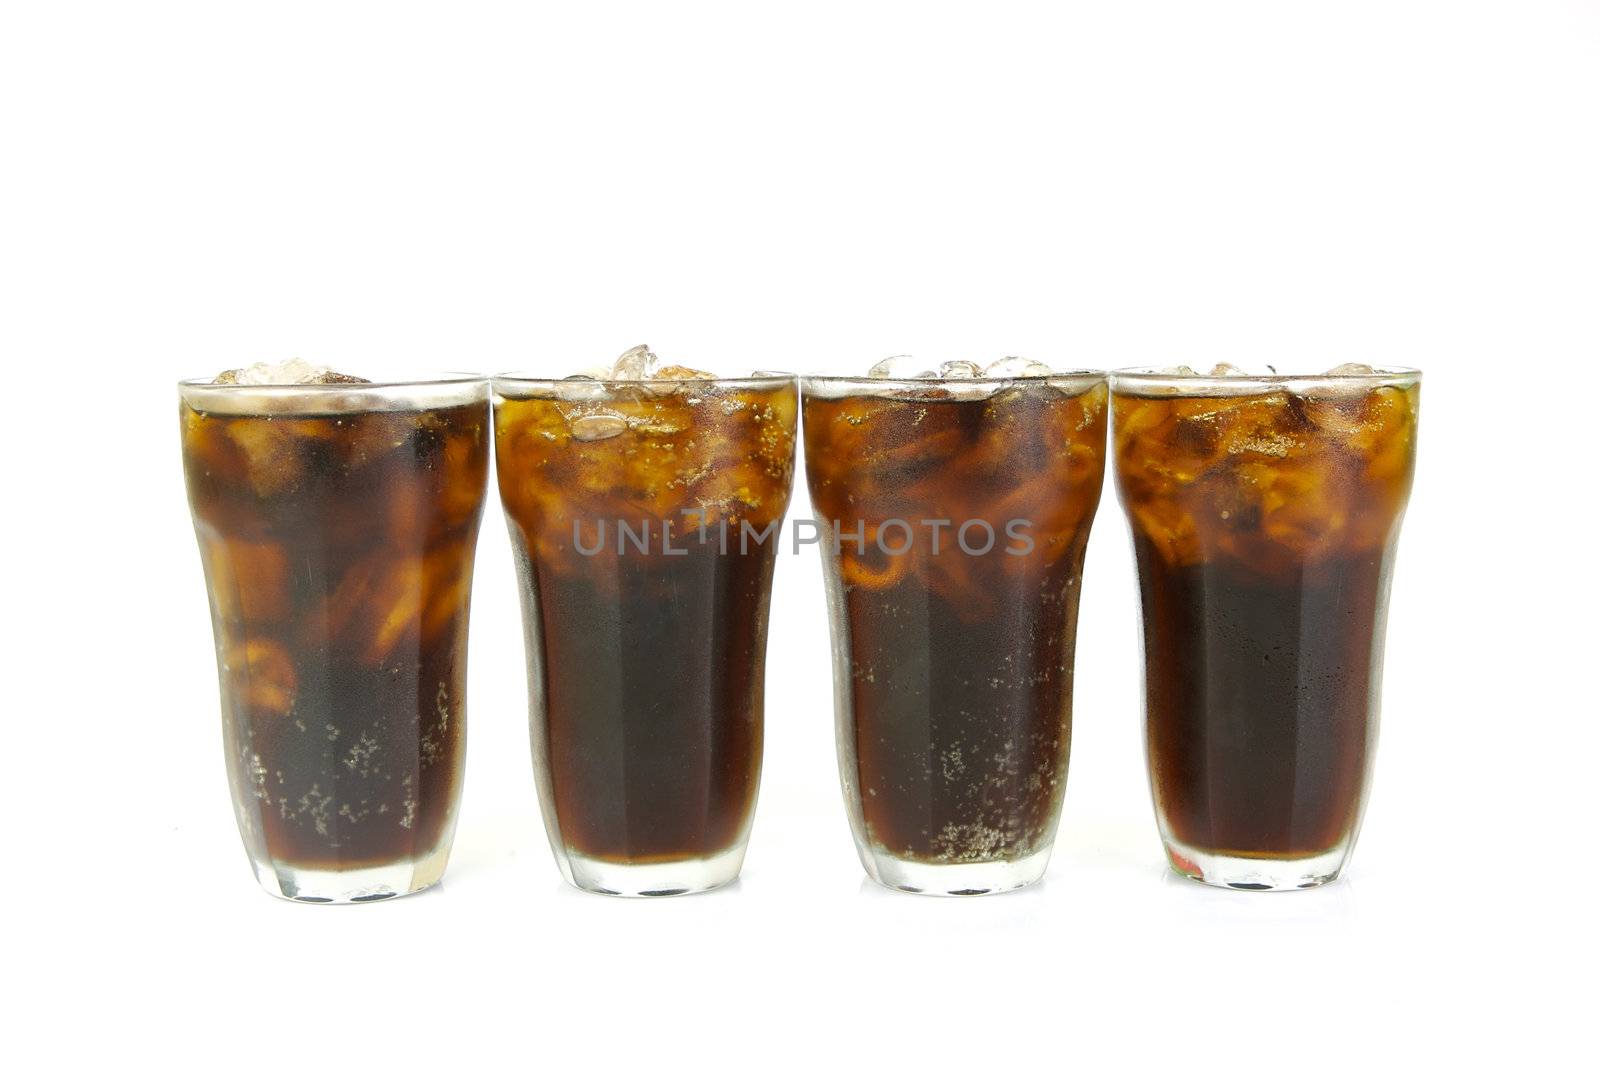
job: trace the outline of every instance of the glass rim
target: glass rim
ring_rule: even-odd
[[[253,416],[338,415],[362,413],[438,410],[481,404],[487,406],[492,398],[485,375],[465,372],[454,374],[433,373],[413,380],[313,383],[291,385],[217,383],[209,379],[191,379],[178,382],[179,402],[202,414]]]
[[[1108,371],[1085,369],[1068,369],[1039,375],[1012,375],[947,378],[931,377],[876,377],[857,375],[808,374],[801,377],[802,383],[808,384],[812,382],[829,385],[861,385],[881,387],[897,387],[920,388],[939,387],[950,384],[963,385],[979,384],[1010,385],[1034,382],[1049,383],[1066,380],[1076,382],[1108,378]]]
[[[1362,389],[1409,386],[1420,382],[1424,371],[1412,367],[1383,365],[1372,367],[1373,373],[1298,373],[1244,374],[1224,376],[1173,373],[1168,367],[1136,366],[1108,371],[1107,376],[1113,392],[1145,392],[1154,388],[1164,389],[1161,395],[1180,393],[1203,394],[1250,392],[1335,385]]]
[[[313,395],[343,393],[356,393],[381,389],[442,387],[489,382],[489,376],[482,373],[459,371],[440,371],[412,378],[367,381],[287,384],[217,382],[211,378],[188,378],[177,381],[179,389],[205,393],[233,393],[264,395],[272,393]]]
[[[680,378],[641,377],[637,378],[598,378],[579,374],[558,378],[523,372],[503,372],[488,376],[489,383],[498,391],[502,383],[523,387],[553,387],[589,384],[605,387],[633,387],[647,385],[672,385],[675,391],[687,388],[711,388],[735,386],[752,387],[779,385],[798,382],[801,375],[788,371],[755,371],[750,375]]]

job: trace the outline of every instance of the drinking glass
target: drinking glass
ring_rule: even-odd
[[[526,637],[533,761],[548,836],[562,875],[579,888],[610,895],[663,896],[710,890],[735,878],[741,868],[756,800],[762,753],[764,666],[771,581],[793,473],[797,402],[795,378],[775,375],[740,379],[552,380],[505,375],[494,380],[497,473],[518,571]]]
[[[1042,377],[965,379],[807,378],[803,398],[807,478],[820,533],[832,636],[839,771],[859,858],[872,880],[915,894],[977,895],[1014,889],[1039,879],[1048,862],[1061,810],[1070,744],[1074,647],[1083,562],[1104,476],[1107,389],[1102,374],[1077,372]]]
[[[1352,367],[1316,375],[1203,375],[1127,370],[1112,375],[1115,472],[1133,535],[1142,603],[1147,757],[1157,820],[1171,866],[1179,873],[1212,885],[1269,890],[1314,886],[1334,879],[1348,862],[1361,823],[1376,740],[1387,599],[1399,530],[1413,477],[1420,373]]]
[[[220,682],[224,744],[236,818],[259,883],[276,896],[306,902],[374,901],[421,890],[440,880],[447,862],[460,792],[464,752],[467,624],[475,545],[487,480],[489,416],[487,381],[456,376],[404,383],[277,386],[185,382],[179,385],[183,463],[210,601]]]

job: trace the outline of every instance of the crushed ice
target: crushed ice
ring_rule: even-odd
[[[637,345],[622,353],[610,367],[601,367],[570,376],[566,380],[574,382],[646,382],[698,380],[716,380],[716,374],[674,364],[660,365],[658,357],[647,345]]]
[[[1013,356],[1002,357],[982,366],[971,360],[951,360],[943,362],[935,369],[922,368],[918,360],[908,355],[894,355],[881,360],[868,369],[867,376],[876,379],[923,380],[986,380],[1051,376],[1057,372],[1047,364],[1023,357]]]
[[[1161,376],[1226,378],[1256,376],[1323,377],[1381,376],[1384,372],[1362,363],[1346,362],[1320,373],[1306,374],[1279,374],[1272,366],[1267,366],[1264,374],[1240,368],[1232,362],[1217,362],[1209,371],[1201,373],[1186,365],[1180,365],[1163,368],[1155,372]]]
[[[565,378],[556,388],[556,398],[579,406],[562,410],[574,439],[583,442],[594,442],[614,438],[631,428],[650,429],[648,419],[630,421],[626,416],[602,404],[620,389],[615,386],[636,386],[653,395],[670,395],[680,390],[686,382],[716,380],[715,374],[675,364],[661,365],[657,356],[647,345],[637,345],[622,353],[610,367],[597,368]],[[699,401],[691,396],[690,403]]]
[[[315,365],[302,358],[294,357],[277,363],[257,362],[245,368],[227,370],[217,374],[212,383],[223,385],[264,386],[287,386],[345,384],[371,384],[367,379],[333,371],[327,367]]]

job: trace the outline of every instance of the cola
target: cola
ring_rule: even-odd
[[[489,418],[486,383],[479,378],[381,387],[353,380],[294,386],[228,384],[191,382],[181,387],[182,450],[188,490],[211,606],[220,682],[224,739],[236,816],[259,881],[272,893],[303,901],[364,901],[417,891],[439,880],[447,859],[460,790],[464,750],[467,623],[474,550],[487,480]]]
[[[616,370],[636,377],[555,381],[501,376],[495,382],[497,471],[519,575],[527,649],[535,772],[552,849],[565,879],[579,887],[608,895],[673,895],[710,889],[735,878],[741,865],[757,795],[762,753],[764,666],[771,581],[792,480],[798,395],[791,376],[721,379],[679,367],[656,368],[629,353]]]
[[[1354,366],[1305,378],[1217,376],[1127,373],[1112,378],[1117,483],[1132,527],[1142,601],[1147,749],[1155,807],[1170,861],[1177,872],[1206,882],[1250,889],[1302,888],[1332,880],[1347,862],[1360,826],[1376,738],[1386,605],[1396,543],[1413,476],[1420,375]]]
[[[1104,474],[1107,392],[1101,374],[982,379],[963,363],[961,377],[918,380],[808,378],[803,398],[807,477],[822,543],[834,649],[838,749],[842,784],[859,854],[870,877],[893,888],[924,893],[981,894],[1023,886],[1043,874],[1059,819],[1070,746],[1074,648],[1083,563]]]

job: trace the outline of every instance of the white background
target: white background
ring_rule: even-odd
[[[1595,841],[1594,363],[1600,338],[1600,4],[1579,2],[942,4],[361,4],[7,2],[0,11],[0,348],[8,362],[4,946],[11,1059],[145,1044],[178,1059],[764,1059],[779,1049],[835,1057],[1358,1060],[1380,1053],[1592,1052]],[[1080,635],[1075,747],[1060,840],[1043,886],[1010,896],[955,901],[898,896],[863,882],[838,796],[817,549],[781,559],[773,605],[766,774],[744,880],[708,896],[636,902],[586,896],[562,885],[541,834],[527,756],[521,651],[507,537],[493,500],[484,525],[473,615],[469,771],[456,851],[443,888],[385,905],[326,909],[275,902],[251,882],[227,802],[205,595],[181,482],[173,380],[259,359],[304,354],[372,375],[424,368],[567,372],[645,340],[672,358],[716,369],[858,370],[885,353],[1028,354],[1060,364],[1391,361],[1425,368],[1421,458],[1394,586],[1382,751],[1365,833],[1346,880],[1317,891],[1270,897],[1193,886],[1165,873],[1142,770],[1134,578],[1123,518],[1108,491],[1090,550]]]

